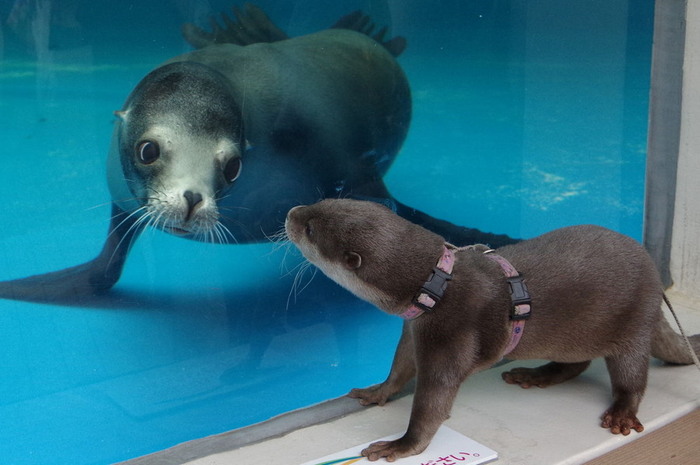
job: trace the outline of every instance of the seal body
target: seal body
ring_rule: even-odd
[[[523,277],[532,299],[532,315],[527,321],[519,344],[507,357],[514,359],[545,359],[553,362],[535,369],[517,368],[503,374],[506,383],[544,387],[571,379],[585,370],[593,359],[604,356],[612,382],[613,403],[603,416],[601,425],[615,433],[629,434],[631,430],[642,431],[643,427],[636,414],[645,389],[650,355],[672,363],[693,364],[692,357],[680,336],[673,332],[660,311],[663,292],[659,274],[645,249],[633,239],[604,228],[589,225],[562,228],[529,240],[497,249],[496,253],[509,261]],[[399,440],[373,444],[362,453],[374,461],[382,456],[390,460],[422,452],[449,414],[460,384],[471,374],[499,362],[510,340],[512,303],[508,282],[500,265],[484,255],[484,247],[456,248],[452,277],[434,310],[405,323],[389,376],[382,384],[365,389],[354,389],[349,395],[364,404],[383,404],[415,376],[416,390],[408,430]],[[317,204],[291,209],[286,220],[287,235],[306,258],[339,284],[391,314],[400,314],[408,308],[443,254],[444,238],[397,216],[379,204],[349,200],[325,200]],[[700,352],[700,334],[690,338],[696,352]]]
[[[117,116],[108,158],[107,178],[112,198],[112,216],[106,241],[100,254],[90,262],[60,271],[0,283],[0,297],[37,301],[67,302],[106,291],[118,281],[132,243],[148,225],[188,239],[222,243],[262,242],[281,230],[287,212],[295,205],[312,203],[322,198],[348,197],[374,200],[389,205],[403,217],[441,233],[456,243],[487,242],[496,245],[513,242],[511,238],[456,226],[406,206],[392,198],[382,180],[404,141],[411,119],[411,98],[407,78],[393,55],[402,52],[406,42],[397,38],[384,42],[382,32],[370,37],[366,17],[358,12],[340,20],[334,28],[291,39],[272,24],[262,11],[248,4],[224,36],[238,43],[221,43],[222,33],[206,34],[192,26],[184,28],[186,38],[201,48],[173,58],[146,75],[129,96]]]

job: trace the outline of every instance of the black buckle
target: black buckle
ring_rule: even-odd
[[[434,308],[428,307],[417,300],[421,294],[425,294],[433,300],[437,304],[443,296],[448,283],[452,279],[452,275],[436,267],[434,267],[430,276],[421,288],[418,294],[413,300],[413,304],[425,311],[430,312]]]
[[[513,310],[511,313],[510,319],[515,321],[528,319],[530,316],[530,312],[523,314],[515,314],[515,308],[516,306],[525,304],[530,305],[532,301],[526,285],[524,284],[522,276],[516,276],[507,278],[513,306]]]

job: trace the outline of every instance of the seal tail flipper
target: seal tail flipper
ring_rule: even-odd
[[[208,32],[192,23],[183,24],[182,31],[183,36],[194,48],[199,49],[210,45],[228,43],[243,46],[258,43],[268,43],[284,40],[290,38],[285,32],[275,25],[262,9],[252,3],[245,3],[242,8],[232,7],[235,20],[222,11],[221,16],[224,26],[223,28],[213,15],[210,20],[212,31]],[[388,40],[384,40],[388,27],[382,27],[374,34],[375,25],[371,21],[370,17],[358,10],[342,17],[333,25],[330,29],[347,29],[362,33],[370,37],[387,49],[393,56],[397,57],[405,50],[407,42],[404,37],[395,37]]]
[[[69,303],[78,301],[82,298],[95,296],[107,291],[118,281],[131,245],[141,231],[137,223],[138,219],[137,215],[129,215],[118,207],[113,204],[109,233],[102,250],[96,258],[86,263],[62,270],[9,281],[0,282],[0,298],[42,303],[61,302]]]
[[[388,28],[385,26],[379,29],[377,33],[373,34],[375,26],[371,21],[370,17],[362,12],[357,10],[339,19],[331,28],[354,30],[370,37],[380,44],[396,58],[405,50],[407,43],[406,38],[399,36],[387,40],[383,40]]]
[[[652,356],[668,363],[686,365],[695,363],[694,357],[690,352],[690,348],[688,342],[696,354],[700,355],[700,333],[687,338],[688,344],[683,336],[674,331],[660,309],[661,314],[655,327],[652,342]],[[668,300],[664,295],[664,298],[668,305]]]
[[[192,23],[183,24],[182,33],[185,39],[196,49],[203,48],[210,45],[228,43],[242,46],[257,43],[266,43],[280,41],[289,38],[286,33],[274,24],[261,8],[246,2],[240,10],[237,6],[232,8],[235,20],[231,19],[226,13],[222,12],[221,16],[225,27],[221,27],[215,17],[211,17],[212,32],[208,32]]]
[[[481,231],[477,229],[464,227],[455,225],[447,221],[435,218],[425,213],[394,200],[396,206],[395,210],[398,215],[433,232],[442,236],[448,242],[458,246],[472,245],[477,243],[486,244],[493,248],[496,248],[521,241],[516,239],[503,234],[495,234]]]

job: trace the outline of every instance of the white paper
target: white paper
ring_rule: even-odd
[[[495,451],[457,432],[446,426],[442,425],[426,450],[421,454],[396,460],[393,464],[404,465],[474,465],[486,463],[497,459],[498,455]],[[314,460],[305,463],[300,465],[349,465],[354,464],[363,465],[387,463],[383,458],[375,462],[371,462],[360,455],[361,451],[370,444],[378,441],[391,440],[402,436],[402,434],[396,434],[360,445]]]

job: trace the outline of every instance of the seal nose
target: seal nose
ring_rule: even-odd
[[[187,190],[189,191],[185,191],[183,195],[187,202],[188,209],[187,220],[191,217],[197,205],[202,202],[203,198],[201,194],[197,193],[192,193],[194,192]]]

